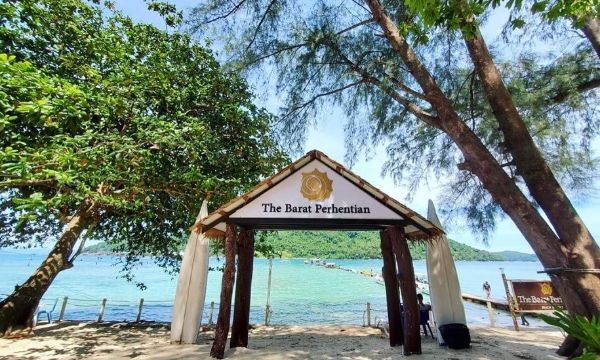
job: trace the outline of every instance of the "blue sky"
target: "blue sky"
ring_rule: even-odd
[[[390,177],[381,177],[381,170],[386,157],[382,146],[378,146],[372,159],[368,162],[361,158],[352,169],[355,173],[422,215],[426,215],[428,199],[437,200],[440,190],[438,185],[432,182],[427,186],[422,186],[412,197],[410,201],[406,200],[408,193],[407,188],[400,186],[396,186]],[[328,113],[320,113],[316,127],[310,129],[304,150],[318,149],[340,163],[344,164],[345,145],[343,127],[345,120],[335,108]],[[491,251],[512,250],[532,253],[531,248],[512,222],[507,218],[499,220],[497,228],[489,241],[489,246],[484,246],[467,228],[456,225],[451,228],[447,229],[448,237],[474,247]],[[576,208],[596,239],[600,239],[600,192],[597,191],[583,199],[579,199],[575,204]],[[148,11],[146,6],[142,0],[116,0],[117,8],[137,21],[149,22],[163,27],[164,23],[156,13]],[[262,106],[276,113],[276,107],[279,102],[277,98],[259,99],[264,102]],[[196,0],[177,0],[172,2],[182,9],[186,9],[200,2]],[[486,37],[497,37],[498,26],[484,29]],[[595,152],[596,156],[600,151],[600,141],[596,141]],[[597,181],[589,186],[600,190],[600,181]],[[503,19],[490,23],[501,24],[505,23]],[[505,18],[506,14],[499,13],[498,17]],[[263,89],[256,89],[257,93],[261,93]]]

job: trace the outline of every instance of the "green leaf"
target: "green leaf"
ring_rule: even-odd
[[[531,8],[532,13],[539,13],[545,11],[549,1],[535,1]]]
[[[525,25],[526,24],[525,20],[521,18],[516,18],[518,19],[513,19],[511,22],[512,27],[515,28],[523,28]]]

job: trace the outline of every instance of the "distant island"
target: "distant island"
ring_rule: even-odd
[[[502,257],[504,260],[509,261],[538,261],[537,257],[533,254],[524,253],[515,251],[501,251],[499,252],[493,252],[491,253]]]
[[[374,232],[348,231],[344,232],[326,231],[280,231],[266,236],[266,242],[272,245],[275,251],[286,258],[310,258],[333,259],[372,259],[381,258],[379,233]],[[517,252],[491,252],[480,250],[453,240],[449,240],[450,248],[455,260],[460,261],[537,261],[536,255]],[[409,242],[410,251],[414,260],[424,260],[426,256],[426,245],[421,242]]]
[[[266,234],[263,240],[266,244],[270,244],[277,254],[284,258],[310,258],[333,259],[374,259],[381,258],[379,233],[375,232],[347,231],[279,231]],[[450,248],[455,260],[460,261],[537,261],[536,255],[513,251],[491,252],[477,249],[453,240],[449,240]],[[101,254],[106,255],[117,254],[111,244],[102,242],[85,247],[84,254]],[[425,244],[421,242],[410,242],[409,247],[414,260],[424,260],[426,255]]]

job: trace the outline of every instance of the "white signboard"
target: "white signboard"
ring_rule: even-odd
[[[401,220],[402,217],[374,198],[369,194],[319,161],[315,159],[246,205],[230,215],[230,218],[316,218],[339,219],[370,219]]]

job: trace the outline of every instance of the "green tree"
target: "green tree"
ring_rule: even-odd
[[[446,1],[316,1],[309,4],[271,0],[233,1],[211,0],[200,5],[192,14],[192,29],[217,27],[221,33],[234,32],[227,42],[238,67],[253,70],[264,64],[278,68],[278,92],[286,95],[280,130],[292,139],[301,138],[314,113],[323,105],[339,104],[346,109],[350,160],[375,143],[387,141],[389,159],[384,169],[398,180],[408,177],[414,186],[427,176],[450,179],[446,202],[467,216],[472,228],[485,234],[494,227],[496,217],[504,213],[515,223],[546,268],[563,269],[552,274],[553,283],[559,289],[570,311],[587,316],[600,313],[600,278],[586,270],[600,268],[600,250],[557,179],[568,185],[589,183],[596,165],[590,155],[589,144],[598,132],[597,93],[599,66],[589,43],[564,36],[543,44],[550,48],[568,41],[577,43],[559,56],[535,57],[503,60],[498,67],[479,30],[480,23],[489,13],[490,2]],[[547,78],[541,72],[563,74],[561,79]],[[538,211],[538,206],[548,218],[547,223]]]
[[[600,3],[596,0],[534,0],[524,1],[520,0],[516,1],[484,0],[478,0],[474,2],[485,8],[490,7],[496,8],[503,5],[512,10],[511,19],[511,25],[515,27],[523,27],[525,23],[526,19],[531,19],[531,15],[541,15],[545,21],[552,24],[560,20],[567,20],[573,28],[580,30],[590,42],[598,57],[600,57],[600,18],[598,17],[600,13]]]
[[[29,327],[39,300],[58,273],[72,266],[86,239],[102,239],[115,245],[118,251],[127,253],[125,268],[127,275],[139,255],[153,255],[158,263],[174,271],[181,242],[194,220],[202,199],[211,196],[218,203],[239,194],[282,165],[286,158],[268,136],[272,116],[253,105],[246,84],[237,76],[224,73],[212,54],[185,34],[161,31],[150,25],[136,24],[126,17],[80,0],[21,0],[0,3],[0,42],[3,53],[0,59],[0,246],[30,246],[57,241],[47,258],[23,284],[0,303],[0,335]]]
[[[348,232],[316,231],[278,231],[267,235],[266,243],[272,246],[274,252],[283,257],[335,259],[381,259],[380,236],[378,232]],[[450,249],[455,260],[480,261],[502,261],[503,257],[473,248],[455,241],[449,240]],[[426,258],[426,247],[424,243],[418,242],[410,242],[409,247],[413,260],[422,260]]]

